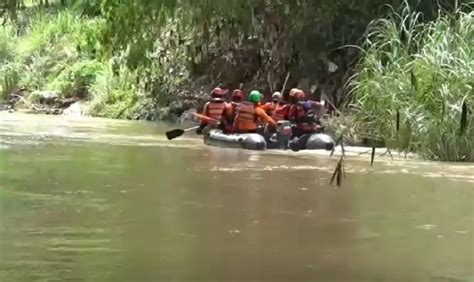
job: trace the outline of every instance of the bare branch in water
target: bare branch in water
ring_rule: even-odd
[[[344,156],[341,156],[334,171],[330,181],[330,184],[331,186],[336,178],[336,183],[337,187],[340,187],[342,185],[342,181],[343,175],[345,178],[345,171],[343,166],[343,162]]]
[[[374,159],[375,155],[376,148],[374,147],[372,147],[371,160],[371,166],[373,166]]]

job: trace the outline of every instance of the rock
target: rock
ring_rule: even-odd
[[[86,114],[86,110],[85,110],[87,106],[85,102],[83,101],[77,101],[64,110],[62,114],[65,115],[69,116],[73,116],[78,117],[87,115]]]
[[[48,90],[43,90],[45,91],[35,91],[30,94],[30,100],[36,102],[38,102],[40,104],[45,104],[50,105],[54,104],[57,100],[59,96],[56,92]]]

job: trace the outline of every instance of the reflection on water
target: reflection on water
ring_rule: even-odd
[[[205,147],[200,140],[192,137],[171,142],[163,139],[164,127],[149,124],[95,119],[69,120],[53,117],[9,115],[0,119],[0,281],[359,281],[474,281],[474,165],[457,165],[400,160],[379,159],[371,169],[367,157],[354,157],[346,162],[347,177],[340,188],[327,186],[336,161],[322,154],[310,153],[268,152],[260,153]]]

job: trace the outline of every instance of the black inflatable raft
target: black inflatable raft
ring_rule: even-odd
[[[254,133],[240,134],[225,134],[218,130],[210,130],[204,137],[204,143],[207,145],[229,148],[241,148],[251,150],[265,150],[267,143],[262,135]]]
[[[218,130],[210,130],[204,137],[204,143],[208,145],[227,148],[239,148],[251,150],[280,149],[286,149],[286,146],[281,145],[282,142],[271,137],[267,142],[262,135],[254,133],[242,134],[225,134]],[[314,133],[316,134],[307,135],[293,140],[288,143],[290,149],[294,151],[305,150],[332,150],[335,142],[330,136],[322,133]]]
[[[305,150],[332,150],[335,145],[335,142],[332,137],[326,134],[322,133],[316,133],[314,134],[310,134],[301,136],[300,138],[296,138],[289,142],[289,148],[294,151]]]

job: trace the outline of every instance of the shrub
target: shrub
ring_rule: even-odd
[[[352,92],[356,98],[355,106],[357,110],[355,116],[358,129],[368,137],[383,139],[391,146],[403,150],[418,151],[427,158],[453,161],[458,160],[470,160],[474,157],[473,150],[474,143],[473,116],[469,111],[474,105],[473,79],[474,75],[474,12],[465,13],[460,10],[450,13],[443,13],[434,22],[424,23],[420,21],[421,14],[413,12],[406,6],[400,14],[394,14],[391,18],[376,20],[369,27],[367,37],[363,46],[364,52],[356,74],[351,82]]]

